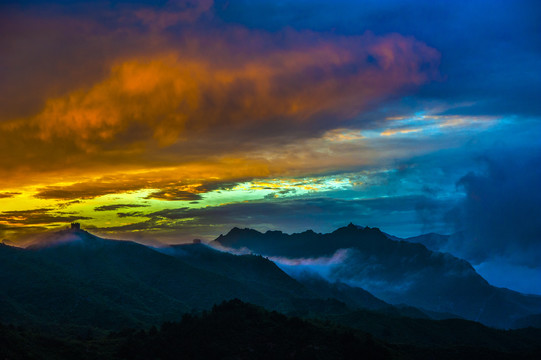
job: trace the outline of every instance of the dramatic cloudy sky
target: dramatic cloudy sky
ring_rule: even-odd
[[[376,227],[402,238],[427,232],[460,233],[445,248],[471,261],[492,283],[528,292],[541,293],[541,253],[541,7],[538,1],[383,1],[263,0],[93,1],[4,1],[0,11],[0,239],[23,245],[31,235],[64,227],[73,220],[94,232],[112,237],[177,242],[195,238],[211,239],[235,226],[296,232],[311,228],[322,233],[351,222]]]

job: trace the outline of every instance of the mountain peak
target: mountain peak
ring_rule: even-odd
[[[227,235],[236,233],[241,232],[244,230],[236,226],[232,228],[231,229],[227,234]]]
[[[105,240],[98,237],[72,224],[73,225],[69,228],[52,233],[46,234],[36,239],[31,245],[27,246],[27,249],[32,249],[36,250],[45,248],[49,248],[63,245],[74,244],[94,244],[103,243]]]
[[[243,234],[249,234],[260,235],[262,234],[258,231],[250,228],[246,228],[242,229],[238,227],[233,227],[227,234],[226,236],[233,236]]]
[[[354,224],[351,221],[345,228],[349,229],[350,230],[363,230],[368,229],[370,228]]]
[[[364,226],[353,224],[355,223],[350,222],[348,225],[337,229],[333,232],[345,232],[343,231],[350,232],[355,232],[360,231],[374,233],[381,233],[383,234],[379,228],[375,227]]]

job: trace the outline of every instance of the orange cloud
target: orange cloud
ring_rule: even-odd
[[[60,200],[92,199],[106,195],[143,191],[140,197],[155,200],[198,200],[214,189],[229,189],[239,182],[283,176],[302,176],[346,169],[369,163],[378,151],[364,147],[361,135],[334,131],[347,127],[347,122],[375,104],[436,78],[439,58],[437,51],[412,38],[396,35],[376,36],[369,33],[359,36],[340,36],[303,31],[287,30],[271,33],[222,24],[213,31],[201,31],[196,19],[207,21],[212,18],[212,1],[183,1],[168,4],[165,11],[147,8],[128,9],[105,25],[93,18],[75,19],[65,15],[44,20],[18,13],[17,21],[7,22],[14,43],[0,38],[0,72],[5,82],[0,84],[0,129],[0,170],[0,197],[6,202],[19,191],[43,208],[58,208]],[[43,50],[24,46],[36,41],[45,41]],[[66,220],[69,216],[54,213],[47,221]],[[173,33],[175,25],[182,26],[183,32]]]
[[[343,39],[339,43],[323,42],[300,49],[274,50],[262,57],[242,59],[235,63],[222,64],[214,58],[184,57],[181,52],[173,51],[168,54],[121,61],[113,67],[108,77],[88,88],[82,88],[60,97],[48,99],[41,113],[17,125],[42,141],[64,141],[89,152],[139,143],[157,142],[162,147],[180,141],[187,141],[190,136],[202,136],[219,128],[230,135],[237,131],[257,126],[270,129],[286,122],[290,124],[292,131],[313,126],[314,121],[323,116],[332,118],[332,123],[355,116],[374,100],[395,93],[404,87],[422,83],[428,80],[432,74],[420,70],[424,63],[437,61],[437,53],[414,40],[395,35],[380,38],[369,34],[362,37]],[[367,62],[367,56],[376,59],[377,65]],[[251,136],[265,137],[265,131]]]
[[[74,199],[90,199],[111,194],[131,192],[147,189],[156,190],[149,194],[147,198],[167,200],[195,200],[199,198],[200,194],[214,190],[233,187],[236,183],[246,181],[256,177],[267,177],[271,171],[267,163],[240,159],[224,158],[219,161],[191,164],[170,168],[141,171],[129,173],[115,173],[90,179],[86,179],[82,176],[76,181],[70,184],[56,185],[50,185],[38,188],[34,196],[41,199],[69,200]]]
[[[8,225],[45,225],[57,223],[64,223],[84,219],[89,219],[91,218],[73,214],[61,212],[53,212],[48,208],[16,211],[6,211],[0,212],[0,224],[5,223]]]

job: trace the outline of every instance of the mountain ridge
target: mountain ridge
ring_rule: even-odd
[[[82,230],[65,230],[51,235],[48,242],[23,249],[5,245],[0,246],[0,285],[5,290],[0,296],[0,321],[9,322],[24,318],[23,324],[69,320],[76,326],[90,325],[105,328],[121,324],[135,326],[158,323],[163,319],[176,316],[192,309],[207,309],[217,302],[235,298],[286,313],[328,313],[364,309],[391,311],[402,316],[438,318],[460,317],[503,328],[511,327],[517,320],[540,313],[541,297],[528,296],[509,290],[492,287],[465,261],[446,254],[432,252],[422,245],[390,239],[377,228],[361,227],[351,224],[326,235],[309,231],[289,235],[279,231],[259,232],[255,230],[235,228],[208,244],[250,249],[251,255],[236,255],[217,250],[205,244],[187,244],[155,248],[133,242],[104,239]],[[287,266],[307,271],[294,275],[288,271]],[[286,266],[286,261],[296,254],[305,254]],[[309,271],[323,268],[325,272],[315,273]],[[336,249],[345,249],[336,257]],[[270,257],[262,250],[269,249]]]
[[[261,256],[247,255],[240,256],[218,251],[203,244],[195,244],[172,246],[159,249],[133,242],[104,239],[82,230],[68,230],[47,235],[51,237],[43,244],[20,248],[4,245],[0,246],[0,285],[4,290],[0,295],[0,321],[24,325],[41,324],[54,327],[54,323],[65,322],[76,328],[87,325],[99,328],[114,329],[118,326],[156,325],[161,321],[175,319],[187,311],[207,309],[217,302],[237,298],[274,310],[289,312],[309,304],[318,308],[335,305],[327,303],[316,292],[283,272],[275,263]],[[363,299],[348,302],[347,291],[334,295],[343,296],[345,301],[356,308],[363,305]],[[316,306],[313,300],[322,301]]]
[[[510,327],[519,318],[541,312],[541,297],[531,296],[492,286],[476,272],[471,264],[450,254],[431,251],[424,245],[401,240],[394,240],[377,228],[359,227],[351,223],[326,234],[318,234],[307,231],[290,235],[276,232],[261,233],[251,229],[235,229],[226,235],[222,235],[210,243],[235,249],[244,248],[261,255],[288,258],[317,258],[334,255],[338,250],[348,249],[348,256],[340,263],[329,266],[328,276],[331,281],[339,280],[367,290],[377,297],[392,304],[404,303],[431,311],[454,313],[462,317],[489,325],[504,328]]]

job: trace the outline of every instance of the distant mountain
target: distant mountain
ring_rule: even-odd
[[[310,230],[302,233],[289,235],[278,231],[270,231],[263,233],[250,229],[232,229],[226,236],[222,235],[212,242],[216,245],[237,250],[247,250],[257,254],[276,258],[297,259],[310,259],[330,258],[340,250],[347,250],[346,255],[340,261],[329,265],[326,276],[330,281],[339,281],[365,289],[380,299],[393,304],[404,304],[442,313],[451,313],[492,326],[505,328],[511,327],[516,319],[529,315],[541,312],[541,297],[521,294],[510,290],[493,287],[477,273],[469,263],[452,255],[428,250],[424,245],[405,241],[394,240],[376,228],[361,227],[351,224],[328,234],[318,234]]]
[[[445,248],[448,242],[452,235],[443,235],[435,233],[428,233],[421,235],[407,238],[402,240],[414,243],[418,243],[423,245],[429,249],[433,251],[440,251]]]

